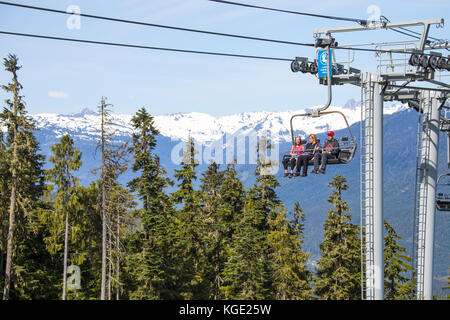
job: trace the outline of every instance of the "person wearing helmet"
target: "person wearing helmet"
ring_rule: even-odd
[[[326,166],[328,159],[333,159],[337,158],[340,151],[339,143],[334,137],[334,131],[328,131],[327,136],[327,141],[324,142],[322,152],[315,155],[314,160],[314,168],[311,172],[316,174],[321,173],[325,174],[326,170]],[[320,168],[319,166],[320,163]]]

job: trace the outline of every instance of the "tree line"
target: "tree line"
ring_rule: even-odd
[[[309,254],[303,248],[306,215],[298,201],[290,212],[278,197],[276,189],[280,184],[272,174],[261,174],[265,168],[276,164],[259,159],[254,173],[256,178],[254,185],[246,188],[240,180],[234,162],[222,167],[213,161],[203,173],[198,173],[193,140],[189,138],[179,168],[175,170],[174,181],[170,180],[155,151],[159,130],[155,127],[153,116],[143,107],[130,120],[134,130],[129,143],[118,143],[112,126],[110,105],[102,97],[98,110],[101,120],[97,151],[102,154],[99,166],[93,170],[99,178],[85,187],[76,176],[82,162],[82,155],[68,132],[52,147],[48,162],[50,169],[44,170],[45,158],[33,133],[38,129],[27,112],[18,75],[20,68],[16,55],[10,55],[2,61],[5,69],[12,75],[12,81],[1,87],[10,95],[0,116],[0,242],[0,284],[3,289],[3,299],[99,299],[103,300],[214,299],[269,299],[292,300],[317,299],[361,299],[361,243],[359,227],[354,224],[343,194],[348,187],[345,177],[337,174],[329,184],[331,194],[328,199],[331,208],[323,225],[324,235],[320,248],[320,257],[312,268]],[[397,241],[401,238],[386,222],[385,257],[385,287],[387,299],[409,299],[412,285],[404,274],[411,269],[410,259]],[[117,181],[128,170],[132,170],[136,176],[124,186]],[[271,146],[259,145],[257,152],[264,152]],[[169,186],[176,190],[169,193]],[[201,185],[195,188],[197,179]]]

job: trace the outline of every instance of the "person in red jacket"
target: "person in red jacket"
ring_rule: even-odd
[[[339,142],[334,138],[334,132],[330,130],[327,134],[327,141],[324,142],[322,152],[315,155],[314,160],[314,169],[310,172],[315,173],[321,173],[325,174],[326,170],[326,166],[328,159],[334,159],[338,157],[340,150]],[[318,167],[320,163],[320,168]]]

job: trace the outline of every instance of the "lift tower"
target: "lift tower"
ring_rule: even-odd
[[[361,211],[365,234],[362,258],[365,262],[362,269],[362,297],[369,300],[384,300],[384,246],[383,189],[383,101],[414,102],[420,106],[419,111],[424,112],[420,149],[420,175],[417,183],[419,191],[417,210],[418,223],[417,244],[417,286],[416,290],[418,299],[431,299],[433,256],[435,194],[437,174],[437,159],[439,139],[440,107],[450,93],[449,84],[434,80],[435,71],[428,63],[428,59],[422,58],[418,65],[411,65],[407,58],[395,59],[392,54],[401,54],[405,56],[414,53],[421,57],[427,56],[426,50],[449,48],[449,43],[429,44],[428,35],[431,25],[443,26],[443,19],[428,20],[394,23],[383,21],[361,26],[315,30],[316,44],[326,43],[325,39],[333,39],[332,34],[347,32],[364,31],[414,26],[423,26],[419,41],[389,42],[374,44],[378,63],[377,72],[365,73],[353,68],[334,63],[331,81],[333,85],[351,84],[360,86],[362,91],[361,112]],[[423,81],[439,86],[435,88],[412,87],[408,84],[416,81]],[[322,84],[328,82],[321,79]],[[404,82],[397,86],[398,81]],[[346,48],[353,49],[352,45]]]

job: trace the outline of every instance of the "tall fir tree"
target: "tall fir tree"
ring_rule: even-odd
[[[95,182],[91,182],[87,187],[81,186],[76,187],[75,193],[77,197],[77,202],[73,204],[72,209],[74,210],[72,227],[71,232],[71,250],[70,259],[71,263],[79,266],[81,270],[81,289],[74,291],[69,291],[67,295],[67,299],[98,299],[101,289],[102,225],[102,220],[99,214],[100,181]]]
[[[206,260],[205,267],[203,271],[203,276],[205,278],[205,287],[210,294],[209,298],[216,300],[220,297],[220,281],[218,278],[220,275],[223,245],[222,236],[222,223],[219,213],[219,208],[222,204],[222,200],[219,195],[220,188],[224,177],[224,172],[220,170],[220,166],[213,161],[202,175],[200,188],[201,194],[201,209],[199,213],[205,224],[205,230],[201,233],[203,237],[200,241],[204,244],[204,255]]]
[[[195,148],[194,140],[189,136],[181,163],[181,168],[175,170],[175,177],[178,181],[176,191],[172,193],[173,202],[178,206],[174,219],[176,227],[176,242],[174,255],[178,257],[177,286],[179,294],[185,299],[208,299],[208,293],[205,289],[208,285],[207,280],[203,275],[206,261],[204,244],[202,242],[206,228],[206,224],[201,215],[201,192],[193,187],[197,178],[196,166],[198,166],[198,162],[195,156],[198,152]]]
[[[10,196],[9,192],[10,180],[9,176],[10,172],[7,163],[7,158],[6,147],[4,139],[3,131],[0,129],[0,212],[8,212],[9,204],[8,200]],[[2,214],[0,217],[0,284],[4,284],[4,267],[6,256],[6,242],[8,230],[8,220],[6,214]]]
[[[181,164],[181,169],[175,169],[174,177],[178,180],[177,190],[171,194],[175,203],[183,205],[182,206],[181,212],[188,212],[192,213],[197,211],[199,208],[199,192],[194,189],[194,184],[197,179],[196,167],[198,166],[198,161],[194,156],[199,153],[195,148],[195,144],[192,138],[189,135],[186,145],[186,149],[183,153]]]
[[[98,107],[101,118],[101,138],[99,142],[99,145],[101,149],[101,154],[102,160],[100,177],[101,185],[101,197],[100,212],[102,220],[102,260],[101,283],[101,292],[100,299],[105,301],[106,295],[106,283],[107,251],[107,211],[106,197],[107,179],[107,171],[106,166],[108,142],[110,144],[111,134],[108,130],[108,126],[110,123],[109,110],[108,108],[109,104],[106,104],[106,99],[102,97],[99,108]]]
[[[173,241],[173,214],[174,210],[170,198],[164,190],[173,184],[166,176],[166,172],[160,165],[159,157],[155,154],[156,140],[159,130],[155,127],[153,117],[147,112],[145,108],[141,108],[132,119],[133,130],[133,142],[130,150],[134,155],[132,170],[139,175],[128,183],[132,191],[136,193],[142,204],[142,208],[135,211],[137,224],[134,232],[129,235],[128,240],[129,253],[126,264],[127,277],[131,280],[127,287],[128,295],[131,299],[149,299],[154,300],[179,298],[174,288],[172,268],[173,264],[170,251]]]
[[[113,299],[120,300],[121,296],[124,291],[124,287],[122,279],[121,266],[125,265],[125,258],[127,254],[126,248],[124,242],[126,238],[128,231],[135,226],[132,211],[135,207],[134,196],[130,194],[128,189],[119,184],[116,177],[112,180],[108,190],[107,205],[108,237],[107,246],[108,264],[106,290],[106,299],[111,300]]]
[[[355,300],[360,299],[361,290],[360,279],[360,243],[358,231],[358,227],[351,223],[352,216],[346,212],[350,211],[347,204],[348,203],[342,200],[342,192],[349,189],[344,176],[337,174],[328,185],[334,189],[332,195],[328,198],[328,202],[333,204],[334,208],[328,211],[328,216],[324,223],[324,238],[320,246],[321,256],[318,262],[317,276],[315,282],[315,293],[320,299],[333,300]]]
[[[120,212],[126,214],[127,210],[117,210],[117,204],[124,209],[124,205],[130,201],[129,196],[124,188],[122,188],[118,182],[118,177],[127,170],[127,164],[128,148],[127,143],[120,143],[115,136],[114,124],[110,112],[111,104],[106,104],[106,98],[102,96],[98,110],[101,119],[100,128],[101,135],[98,143],[98,147],[101,151],[101,167],[93,171],[96,172],[100,169],[100,190],[99,209],[102,221],[102,264],[101,275],[100,300],[111,299],[111,275],[114,262],[112,261],[113,247],[112,242],[116,242],[113,238],[118,236],[114,232],[115,215],[113,211]],[[113,201],[119,201],[114,204]],[[118,279],[115,280],[117,285]],[[127,199],[127,201],[122,200]]]
[[[221,289],[225,299],[271,299],[275,298],[272,275],[274,266],[270,258],[270,247],[268,242],[269,226],[269,220],[276,216],[275,210],[281,205],[275,189],[280,184],[271,173],[271,168],[276,164],[266,158],[267,152],[271,147],[266,138],[262,137],[257,146],[257,165],[255,171],[256,181],[253,187],[248,191],[241,219],[237,224],[232,246],[229,251],[229,256],[224,271],[224,283]]]
[[[236,231],[237,225],[241,218],[245,203],[246,191],[242,182],[238,177],[238,174],[236,170],[236,163],[234,162],[227,165],[227,169],[224,173],[224,177],[219,192],[219,196],[222,201],[218,209],[218,215],[222,223],[222,229],[224,244],[228,249],[231,246],[234,235]]]
[[[406,249],[398,244],[398,240],[403,238],[397,234],[394,228],[385,221],[384,222],[386,232],[386,235],[384,239],[384,273],[385,279],[384,283],[385,295],[385,299],[390,300],[404,300],[410,298],[411,288],[411,284],[410,279],[406,277],[405,273],[412,269],[412,265],[408,264],[412,259],[406,255]]]
[[[303,231],[305,216],[298,202],[296,202],[294,210],[294,218],[292,222],[287,219],[288,211],[281,205],[275,209],[275,216],[269,221],[270,231],[268,237],[269,245],[271,249],[270,257],[274,265],[273,279],[275,292],[275,298],[281,300],[303,300],[310,299],[311,293],[311,287],[310,282],[312,279],[312,273],[308,270],[306,264],[310,254],[303,252],[302,245],[304,236]]]
[[[223,284],[224,280],[223,274],[228,257],[228,253],[232,244],[232,238],[235,232],[237,222],[242,214],[244,202],[245,191],[241,181],[237,178],[237,174],[234,163],[227,165],[226,171],[219,171],[219,165],[212,163],[203,175],[201,189],[203,193],[203,218],[206,222],[206,232],[204,241],[207,245],[206,252],[206,275],[210,292],[209,299],[220,300],[224,298],[221,288]]]
[[[213,161],[208,167],[206,171],[202,174],[200,190],[201,190],[202,194],[203,213],[208,217],[214,216],[215,210],[222,202],[219,196],[220,189],[225,173],[224,171],[220,171],[220,166]]]
[[[2,61],[6,71],[12,73],[12,82],[1,87],[8,93],[12,94],[12,98],[5,101],[7,106],[0,115],[1,123],[7,130],[5,143],[3,147],[3,159],[5,168],[8,168],[8,173],[2,177],[2,186],[7,179],[8,190],[2,190],[4,194],[8,194],[8,211],[9,215],[6,245],[6,264],[4,274],[3,300],[9,300],[13,282],[15,278],[15,288],[19,296],[25,293],[24,287],[27,283],[31,289],[32,282],[36,285],[36,279],[43,276],[36,268],[35,260],[30,259],[30,240],[41,237],[40,229],[36,222],[37,210],[43,205],[40,200],[43,193],[44,179],[43,165],[44,157],[39,154],[39,145],[33,133],[36,129],[33,121],[27,114],[23,97],[20,93],[23,87],[18,80],[18,71],[22,68],[18,64],[18,58],[14,55],[10,55]]]
[[[57,190],[55,196],[55,209],[50,213],[53,224],[56,228],[49,229],[53,237],[47,238],[48,242],[54,246],[58,247],[58,234],[63,232],[64,236],[63,275],[62,300],[66,300],[67,286],[67,264],[69,240],[69,221],[71,218],[70,206],[75,200],[76,194],[73,192],[77,185],[78,179],[72,174],[81,167],[81,153],[78,149],[74,147],[74,142],[68,133],[60,139],[60,142],[51,146],[52,154],[48,160],[53,163],[53,168],[47,171],[47,180],[53,183]],[[64,225],[64,231],[58,229],[58,225]],[[51,251],[55,252],[55,247]]]

